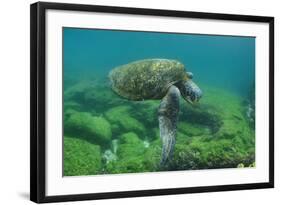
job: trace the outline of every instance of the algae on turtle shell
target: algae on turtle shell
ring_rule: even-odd
[[[160,99],[165,96],[168,86],[177,82],[184,81],[186,78],[186,72],[183,64],[178,61],[174,60],[162,59],[144,59],[146,60],[141,60],[117,67],[109,72],[109,77],[112,89],[121,96],[131,100],[156,99]]]

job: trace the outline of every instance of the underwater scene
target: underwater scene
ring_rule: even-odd
[[[231,168],[255,168],[255,37],[169,33],[72,28],[64,27],[63,32],[63,176],[76,176],[188,170]]]

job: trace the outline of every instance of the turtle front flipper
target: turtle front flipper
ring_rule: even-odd
[[[158,116],[160,132],[160,136],[162,141],[162,152],[160,165],[161,167],[165,167],[171,159],[173,155],[174,148],[176,135],[179,107],[180,93],[179,89],[176,86],[172,85],[168,90],[167,94],[165,96],[162,100],[158,110]]]

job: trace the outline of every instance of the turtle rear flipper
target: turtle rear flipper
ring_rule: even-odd
[[[172,85],[168,90],[167,94],[165,95],[160,104],[158,111],[158,116],[160,132],[160,136],[162,141],[162,152],[160,165],[161,167],[165,167],[171,159],[173,155],[174,148],[176,135],[177,124],[179,108],[180,91],[179,90],[176,86]]]

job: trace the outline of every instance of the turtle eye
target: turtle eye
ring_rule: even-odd
[[[193,73],[191,72],[186,72],[187,75],[189,79],[193,79]]]

